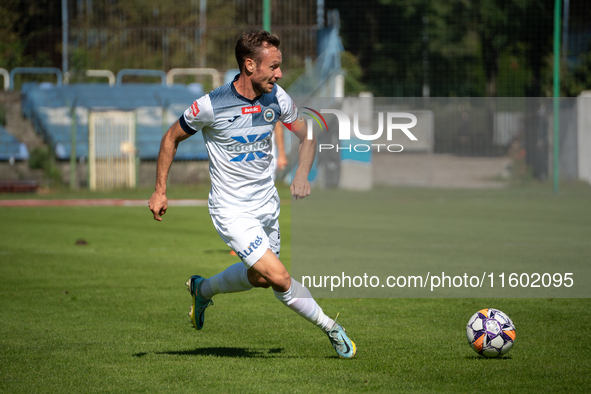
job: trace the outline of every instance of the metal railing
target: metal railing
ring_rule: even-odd
[[[104,77],[108,78],[109,84],[109,86],[114,86],[116,82],[116,79],[115,75],[112,71],[108,70],[86,70],[85,75],[88,77]]]
[[[57,78],[57,86],[62,86],[63,79],[62,72],[60,69],[53,67],[16,67],[10,71],[10,77],[9,90],[14,90],[14,79],[15,75],[20,74],[55,74]]]
[[[166,78],[167,85],[173,85],[174,77],[180,75],[208,75],[212,77],[213,83],[213,87],[216,88],[222,85],[222,81],[220,73],[216,69],[210,68],[173,68],[167,73]]]
[[[3,77],[4,83],[4,91],[8,91],[10,86],[9,80],[10,82],[10,77],[8,72],[6,69],[2,68],[0,68],[0,75],[4,76]]]
[[[134,76],[152,76],[161,78],[163,86],[166,86],[166,74],[164,71],[160,70],[133,69],[132,69],[122,69],[117,73],[116,80],[116,85],[118,86],[122,84],[123,76],[133,75]]]

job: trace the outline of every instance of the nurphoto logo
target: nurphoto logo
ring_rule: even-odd
[[[312,118],[307,120],[308,139],[313,139],[313,121],[314,119],[322,131],[329,132],[326,120],[321,114],[333,114],[337,117],[338,123],[338,133],[339,141],[351,141],[351,129],[355,139],[365,141],[375,141],[382,137],[385,128],[387,141],[392,141],[394,132],[403,132],[406,137],[412,141],[417,141],[416,136],[409,130],[417,125],[417,118],[414,114],[403,112],[389,112],[385,113],[381,112],[377,114],[378,128],[374,134],[362,134],[359,127],[359,113],[354,113],[352,123],[349,115],[342,111],[334,109],[321,109],[320,112],[308,107],[303,107],[313,113],[303,112]],[[382,149],[392,153],[402,152],[403,146],[399,144],[386,144],[382,143],[341,145],[327,144],[319,144],[319,152],[336,149],[336,151],[344,150],[360,152],[366,152],[374,148],[379,152]],[[399,123],[401,119],[406,119],[411,121],[406,123]],[[384,117],[386,125],[384,126]]]

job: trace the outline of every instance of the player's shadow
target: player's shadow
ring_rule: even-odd
[[[161,354],[187,356],[207,356],[211,355],[220,357],[241,358],[272,358],[283,352],[283,348],[273,348],[266,350],[256,350],[244,348],[228,347],[210,347],[206,348],[199,348],[192,350],[171,351],[155,352],[153,354]],[[138,353],[133,355],[135,357],[143,357],[149,353]]]

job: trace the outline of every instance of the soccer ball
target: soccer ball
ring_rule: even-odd
[[[488,357],[494,357],[507,354],[512,347],[516,336],[515,326],[510,318],[504,313],[498,309],[487,308],[479,311],[472,316],[469,321],[466,328],[466,333],[468,341],[474,351],[481,355]]]

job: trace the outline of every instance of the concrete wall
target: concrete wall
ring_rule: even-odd
[[[578,175],[579,179],[591,183],[591,91],[585,91],[577,99],[577,142],[578,164]]]
[[[195,184],[205,182],[209,182],[208,161],[174,161],[169,174],[169,184]],[[140,167],[138,173],[138,187],[152,187],[155,185],[156,173],[156,161],[146,161],[140,163]],[[79,188],[88,188],[88,167],[87,163],[77,163],[77,184]],[[69,162],[57,163],[62,175],[62,180],[64,184],[69,185],[70,179],[70,166]]]

